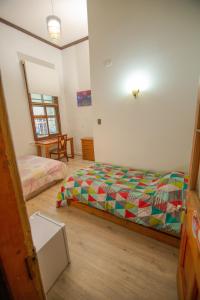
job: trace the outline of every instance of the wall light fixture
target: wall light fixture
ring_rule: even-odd
[[[135,88],[132,92],[132,95],[136,98],[139,96],[140,92],[140,90],[138,89],[135,90]]]
[[[147,72],[138,70],[130,75],[126,82],[126,86],[127,92],[133,96],[135,98],[137,98],[142,95],[144,91],[148,90],[151,84],[151,82],[149,74]]]

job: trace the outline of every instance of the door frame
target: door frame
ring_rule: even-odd
[[[45,299],[44,291],[42,285],[38,262],[32,239],[29,221],[23,196],[21,184],[12,141],[3,89],[2,79],[0,73],[0,256],[1,266],[4,271],[8,288],[12,299],[31,300]],[[20,134],[24,134],[19,132],[19,140],[20,138]]]
[[[195,230],[195,223],[194,221],[196,217],[200,220],[200,201],[199,197],[200,193],[197,190],[197,185],[199,173],[200,157],[200,84],[199,82],[197,100],[195,121],[191,157],[189,175],[189,186],[187,194],[186,209],[186,214],[184,219],[184,223],[182,227],[181,241],[179,255],[179,260],[177,274],[177,279],[178,295],[180,300],[192,300],[197,299],[197,294],[199,298],[200,288],[200,251],[198,246],[197,237]]]

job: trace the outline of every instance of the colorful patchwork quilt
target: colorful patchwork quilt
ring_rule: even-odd
[[[188,176],[181,172],[160,173],[144,170],[137,170],[130,168],[123,167],[106,164],[94,163],[95,164],[87,168],[78,170],[73,176],[69,177],[62,187],[57,197],[57,207],[66,206],[66,198],[78,201],[98,209],[106,211],[121,218],[146,226],[178,236],[180,234],[181,220],[180,208],[185,205],[186,192],[188,184]]]

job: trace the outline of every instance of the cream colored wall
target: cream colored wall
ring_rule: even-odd
[[[93,136],[93,106],[79,107],[77,106],[77,102],[76,95],[77,91],[82,91],[90,89],[90,75],[89,54],[89,50],[88,41],[86,41],[66,49],[62,51],[63,61],[64,83],[66,102],[67,117],[69,124],[68,129],[69,127],[68,133],[74,137],[75,145],[75,154],[81,154],[81,146],[80,139],[85,136]]]
[[[1,40],[0,53],[0,61],[1,71],[9,118],[16,155],[19,156],[26,154],[35,154],[35,147],[31,143],[33,140],[33,135],[30,116],[23,75],[20,63],[20,59],[21,53],[54,65],[58,73],[61,93],[60,100],[60,108],[62,129],[64,133],[68,130],[66,114],[66,105],[64,96],[63,77],[63,71],[61,51],[56,49],[41,42],[7,26],[0,23],[0,36]]]
[[[89,51],[88,40],[82,43],[62,51],[58,50],[5,25],[0,24],[0,37],[3,42],[0,48],[0,62],[4,88],[10,123],[15,149],[17,156],[36,153],[35,148],[31,143],[33,140],[33,135],[30,116],[23,75],[20,63],[21,58],[26,57],[32,61],[37,60],[41,63],[50,67],[54,66],[59,76],[59,81],[61,94],[60,99],[60,108],[62,131],[74,137],[75,145],[75,153],[81,154],[81,145],[80,141],[81,137],[93,135],[92,112],[92,106],[88,107],[77,107],[76,94],[77,91],[90,89]]]
[[[128,0],[124,1],[118,0],[88,0],[88,7],[90,50],[91,80],[94,108],[94,119],[102,118],[102,125],[94,124],[95,152],[96,160],[106,162],[132,166],[139,168],[146,168],[162,170],[174,169],[183,170],[188,168],[191,149],[197,88],[200,71],[200,5],[199,1],[175,0],[171,1],[161,0]],[[126,85],[132,74],[140,69],[148,74],[151,86],[137,99],[135,99],[127,92]],[[109,59],[113,64],[107,67],[104,65],[110,65]]]

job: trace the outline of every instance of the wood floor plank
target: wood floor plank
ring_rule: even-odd
[[[178,249],[139,234],[128,230],[120,226],[81,211],[74,207],[56,209],[55,205],[56,197],[60,184],[57,184],[34,198],[27,202],[27,208],[29,215],[37,211],[41,212],[52,218],[65,223],[69,242],[69,247],[71,258],[71,264],[63,273],[48,294],[48,300],[148,300],[177,300],[176,285],[176,273],[178,257]],[[87,166],[89,163],[77,158],[74,160],[70,160],[68,164],[68,175],[79,168]]]

